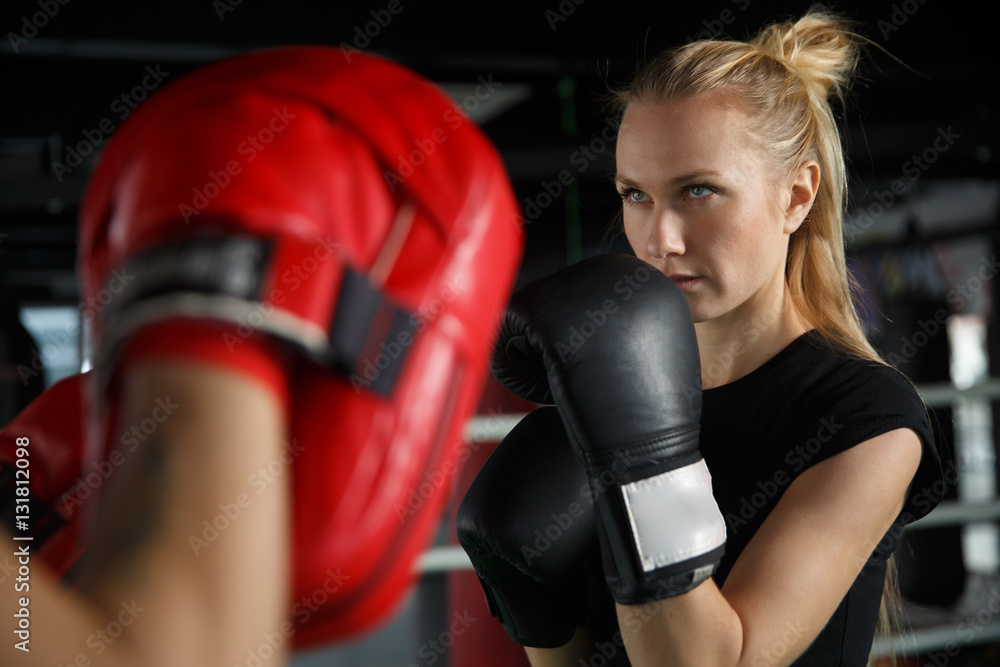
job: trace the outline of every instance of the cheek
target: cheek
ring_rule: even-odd
[[[744,202],[733,210],[730,217],[732,225],[724,241],[733,252],[745,255],[752,255],[751,259],[765,261],[778,253],[782,244],[783,236],[781,221],[775,216],[770,203],[761,199]]]
[[[746,218],[739,206],[727,205],[706,209],[691,217],[688,232],[690,244],[689,250],[696,250],[700,255],[720,259],[723,265],[735,259],[742,251],[746,236],[744,229]]]

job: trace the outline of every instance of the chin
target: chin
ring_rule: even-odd
[[[712,301],[703,295],[696,296],[686,295],[687,300],[692,319],[695,324],[707,322],[720,318],[732,311],[725,304],[721,303],[717,300]]]
[[[696,324],[707,321],[713,318],[714,314],[707,309],[704,304],[699,304],[697,299],[693,299],[690,295],[685,295],[691,313],[692,321]]]

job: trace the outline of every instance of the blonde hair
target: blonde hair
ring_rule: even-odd
[[[854,303],[855,284],[846,267],[843,226],[847,187],[847,171],[832,99],[843,109],[864,39],[853,30],[849,21],[815,4],[801,18],[768,25],[749,41],[700,40],[667,51],[645,65],[627,87],[613,92],[607,102],[619,119],[631,104],[651,105],[678,100],[692,95],[725,92],[751,116],[752,122],[748,124],[777,176],[791,176],[806,160],[815,160],[820,166],[820,184],[810,213],[789,240],[785,274],[791,299],[799,311],[828,343],[856,358],[885,363],[867,339]],[[880,611],[878,635],[890,639],[901,630],[894,556],[889,562]]]
[[[843,218],[846,201],[846,168],[836,117],[830,102],[831,96],[843,104],[858,58],[862,39],[849,29],[848,21],[816,5],[798,20],[770,24],[749,42],[713,40],[696,41],[666,52],[650,61],[626,88],[611,93],[610,106],[620,116],[630,104],[655,104],[717,91],[730,92],[754,120],[749,124],[777,174],[790,176],[805,160],[815,160],[820,166],[820,185],[810,213],[790,239],[786,267],[786,279],[793,303],[824,338],[857,357],[883,362],[866,338],[853,301],[852,280],[846,268],[843,235]]]

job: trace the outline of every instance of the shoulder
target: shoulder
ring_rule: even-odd
[[[707,390],[704,396],[710,401],[733,399],[745,400],[748,395],[757,395],[763,392],[794,402],[837,399],[859,394],[870,394],[874,400],[882,396],[888,400],[904,399],[915,405],[923,405],[911,382],[893,367],[877,361],[855,357],[829,343],[818,333],[811,331],[798,338],[757,369],[735,382]]]
[[[754,460],[753,464],[784,472],[792,480],[805,470],[871,440],[878,446],[884,442],[879,436],[901,429],[913,432],[921,445],[922,461],[914,483],[922,488],[933,486],[941,477],[941,461],[926,408],[917,390],[907,377],[888,364],[853,356],[828,342],[816,332],[809,332],[796,340],[757,370],[734,383],[705,392],[705,408],[703,412],[706,458],[723,465],[732,457],[728,443],[735,441],[747,443],[746,457]],[[915,519],[927,513],[910,508]],[[931,508],[937,501],[924,504]]]
[[[926,409],[913,384],[891,366],[872,360],[851,357],[827,344],[818,334],[808,333],[797,339],[758,369],[733,383],[705,391],[703,395],[703,430],[707,430],[709,448],[717,439],[722,447],[734,439],[746,441],[748,435],[757,442],[758,454],[780,460],[808,444],[810,457],[818,457],[813,464],[853,445],[896,428],[910,427],[929,444],[934,444]],[[802,470],[796,463],[794,473]]]
[[[880,361],[858,357],[841,348],[814,331],[810,331],[798,340],[797,354],[792,355],[791,363],[803,370],[810,381],[825,381],[829,383],[838,383],[847,382],[853,386],[862,386],[868,382],[875,382],[898,393],[908,393],[917,399],[917,393],[912,383],[900,372],[889,364]]]
[[[923,427],[928,425],[927,410],[913,383],[895,368],[879,361],[854,357],[826,342],[817,334],[812,332],[805,336],[799,352],[790,359],[791,367],[785,369],[789,383],[786,395],[803,416],[824,416],[831,420],[840,416],[851,423],[844,428],[886,430],[878,428],[880,423],[893,423],[914,427],[922,437],[932,438],[928,427],[925,434]],[[878,434],[873,431],[865,434],[868,438]]]
[[[805,386],[800,387],[800,396],[794,399],[803,418],[802,427],[815,429],[826,420],[828,439],[811,464],[818,464],[832,459],[829,467],[851,468],[866,467],[878,470],[890,465],[904,470],[913,462],[915,470],[906,475],[910,483],[910,491],[901,516],[904,523],[917,519],[929,512],[939,501],[943,491],[940,481],[943,477],[940,453],[931,427],[927,409],[917,389],[907,377],[888,364],[850,356],[822,340],[818,335],[810,335],[808,356],[811,366]],[[799,437],[809,437],[808,430]]]

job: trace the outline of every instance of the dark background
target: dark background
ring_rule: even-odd
[[[119,123],[117,99],[141,82],[147,65],[169,73],[168,82],[211,60],[245,50],[292,43],[347,44],[396,59],[457,92],[460,98],[473,92],[480,76],[502,83],[499,91],[521,101],[490,100],[480,121],[501,150],[522,204],[537,200],[562,169],[572,171],[576,184],[536,216],[529,216],[524,274],[533,274],[611,247],[607,239],[619,203],[610,181],[612,148],[581,172],[572,160],[574,152],[600,134],[606,120],[596,102],[608,85],[623,82],[645,56],[709,33],[745,38],[771,18],[800,14],[810,3],[718,0],[696,3],[657,3],[657,9],[636,3],[567,0],[520,4],[484,3],[435,3],[428,0],[398,0],[401,12],[389,15],[386,0],[333,3],[268,3],[249,0],[125,3],[43,0],[15,1],[0,8],[0,77],[0,235],[0,287],[24,300],[75,300],[73,270],[76,208],[95,151],[70,173],[53,174],[52,162],[67,160],[68,150],[88,140],[104,118]],[[852,166],[852,201],[859,206],[899,177],[911,156],[932,145],[939,129],[951,127],[961,137],[905,195],[911,197],[928,184],[956,179],[988,180],[997,178],[996,89],[995,19],[978,3],[935,0],[880,1],[832,6],[861,24],[861,31],[873,42],[850,103],[844,135]],[[392,18],[383,26],[375,22],[378,15]]]
[[[607,146],[581,171],[580,148],[591,145],[607,125],[597,100],[612,85],[624,83],[642,59],[694,38],[724,34],[746,39],[772,18],[799,16],[810,3],[739,0],[646,4],[592,0],[545,0],[533,3],[398,1],[402,11],[390,15],[388,0],[282,3],[253,0],[112,3],[81,0],[4,0],[0,12],[0,300],[5,316],[16,316],[17,307],[77,303],[75,241],[78,204],[97,149],[68,173],[54,173],[52,163],[66,163],[72,148],[87,147],[103,120],[119,124],[120,96],[130,94],[151,68],[168,73],[167,82],[209,62],[247,50],[290,44],[347,45],[398,60],[442,85],[460,101],[469,99],[482,79],[502,84],[472,115],[499,147],[528,220],[521,282],[587,255],[623,247],[614,230],[620,202],[611,182],[613,147]],[[871,41],[843,122],[843,139],[849,157],[851,223],[848,236],[852,270],[864,288],[865,320],[879,349],[918,383],[949,383],[949,336],[920,334],[943,308],[956,315],[947,297],[956,289],[976,286],[963,309],[985,320],[992,378],[997,376],[1000,351],[992,274],[984,283],[969,282],[996,252],[1000,185],[997,121],[997,16],[988,3],[938,0],[877,0],[831,5],[850,18]],[[990,587],[967,582],[956,526],[926,531],[913,543],[918,556],[903,566],[904,594],[929,607],[980,610],[981,602],[956,603],[957,596]],[[412,662],[414,647],[438,632],[437,618],[419,603],[380,634],[356,647],[367,662],[393,648]],[[965,651],[951,665],[999,664],[996,647]],[[944,400],[933,418],[943,445],[951,447],[951,416]],[[442,577],[423,580],[428,606],[444,604]],[[34,343],[29,341],[3,363],[28,365]],[[354,653],[345,653],[342,663],[322,654],[314,664],[353,664]],[[934,162],[914,171],[914,158],[929,152]],[[941,134],[955,138],[943,152],[933,148]],[[571,186],[559,184],[558,175],[567,169],[574,178]],[[1000,424],[994,400],[993,424]]]

